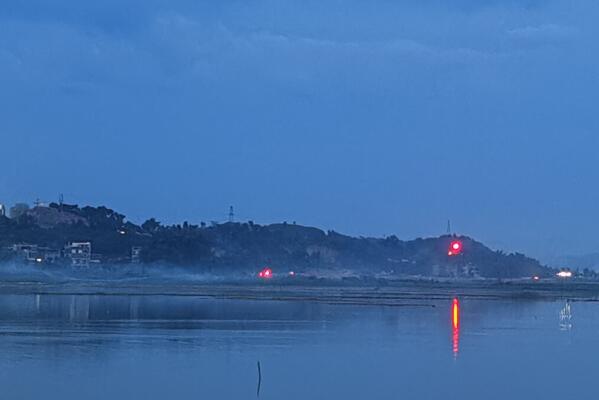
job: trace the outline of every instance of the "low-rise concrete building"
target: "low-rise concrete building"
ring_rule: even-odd
[[[92,257],[92,251],[91,242],[72,242],[65,246],[64,256],[72,261],[70,265],[80,267],[89,267]]]

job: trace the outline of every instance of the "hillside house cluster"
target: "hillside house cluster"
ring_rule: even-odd
[[[61,249],[54,249],[33,244],[19,243],[21,244],[14,244],[7,249],[14,254],[15,258],[29,264],[48,265],[69,265],[75,267],[88,267],[101,264],[103,260],[101,254],[92,253],[92,243],[88,241],[82,241],[80,242],[72,242],[68,243]],[[141,247],[134,247],[131,251],[131,259],[122,261],[136,264],[140,263]]]

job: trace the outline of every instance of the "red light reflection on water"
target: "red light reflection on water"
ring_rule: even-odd
[[[459,351],[459,334],[460,320],[459,316],[460,308],[459,302],[457,298],[454,298],[452,303],[451,314],[452,325],[453,331],[452,340],[453,348],[452,346],[454,356],[458,357],[457,356]]]

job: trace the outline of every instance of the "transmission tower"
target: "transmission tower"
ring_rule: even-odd
[[[228,218],[228,222],[232,223],[233,221],[234,223],[234,210],[233,206],[230,206],[229,211]]]

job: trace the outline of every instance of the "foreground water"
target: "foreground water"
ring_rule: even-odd
[[[426,301],[416,306],[396,307],[333,305],[305,302],[286,302],[218,300],[174,296],[4,295],[0,297],[0,386],[4,399],[253,399],[336,399],[573,399],[596,399],[596,358],[599,342],[599,303],[591,302],[479,300],[461,299],[455,310],[451,300]],[[262,377],[258,394],[258,361]]]

